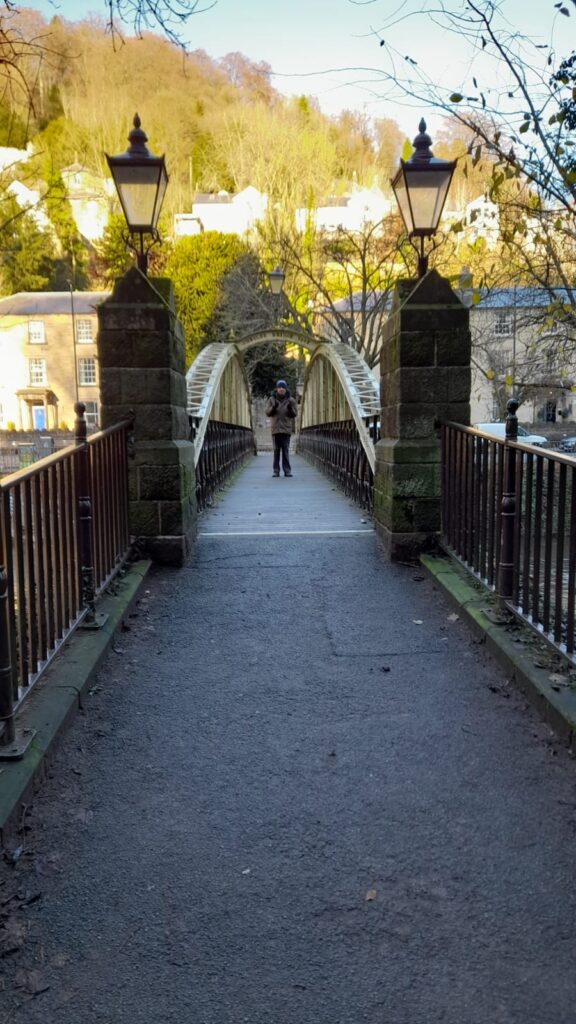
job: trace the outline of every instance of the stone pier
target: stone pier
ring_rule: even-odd
[[[390,318],[386,325],[381,356],[381,439],[376,448],[374,511],[377,530],[388,556],[394,560],[409,560],[435,545],[441,529],[440,476],[441,443],[440,432],[441,423],[453,420],[465,425],[470,423],[471,349],[468,311],[446,281],[434,270],[420,280],[400,282],[397,288]]]
[[[196,515],[193,446],[189,439],[189,425],[186,406],[185,356],[183,330],[176,317],[171,283],[165,279],[148,279],[135,267],[117,282],[112,295],[98,309],[99,326],[98,349],[102,409],[101,421],[104,428],[134,415],[134,452],[129,464],[130,529],[148,555],[158,562],[178,566],[186,562],[194,535]]]

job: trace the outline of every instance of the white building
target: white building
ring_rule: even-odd
[[[203,193],[196,196],[191,212],[176,214],[174,218],[174,236],[181,237],[198,234],[202,231],[214,231],[246,235],[266,216],[269,197],[250,186],[235,195],[223,191],[216,193]],[[352,193],[339,197],[331,197],[321,201],[312,208],[300,208],[296,210],[295,221],[297,230],[303,232],[311,220],[317,230],[333,232],[341,228],[351,231],[360,231],[368,224],[377,224],[390,213],[393,204],[378,187],[370,188],[355,188]]]
[[[23,162],[30,158],[33,152],[33,145],[30,141],[24,150],[11,147],[0,147],[0,170],[2,172],[18,163]]]
[[[61,174],[74,220],[81,235],[91,243],[101,238],[107,225],[115,190],[113,180],[96,174],[79,164],[74,164],[62,170]]]
[[[315,229],[333,233],[341,228],[352,232],[362,231],[368,224],[377,224],[389,214],[392,208],[392,203],[379,188],[355,188],[352,193],[341,197],[333,197],[320,202],[312,209],[299,208],[296,213],[296,228],[303,233],[311,219]]]
[[[174,236],[179,237],[197,234],[201,231],[215,231],[223,233],[233,233],[243,237],[255,227],[256,223],[264,218],[267,207],[268,197],[249,185],[247,188],[234,195],[224,191],[217,193],[201,193],[196,196],[190,213],[174,215]]]

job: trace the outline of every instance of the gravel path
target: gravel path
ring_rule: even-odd
[[[294,480],[269,480],[269,464],[258,458],[203,522],[193,565],[179,572],[157,571],[63,746],[27,820],[25,848],[15,867],[4,866],[0,884],[13,951],[2,958],[1,1024],[504,1024],[574,1024],[576,1017],[574,881],[576,804],[574,765],[416,568],[386,565],[361,514],[297,459]],[[329,532],[305,532],[306,486],[325,493]],[[275,532],[272,508],[293,501],[294,514]],[[267,530],[247,527],[266,508]],[[232,515],[245,501],[246,521]]]

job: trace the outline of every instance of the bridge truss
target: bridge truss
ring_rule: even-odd
[[[215,491],[255,449],[249,384],[244,367],[243,354],[251,348],[267,343],[301,346],[310,353],[300,404],[296,439],[297,449],[335,480],[353,499],[366,508],[371,508],[375,459],[375,443],[379,436],[380,399],[377,379],[360,355],[348,346],[312,335],[295,328],[282,328],[261,331],[228,343],[213,343],[202,350],[187,373],[188,410],[195,449],[198,507],[203,508],[209,504]]]

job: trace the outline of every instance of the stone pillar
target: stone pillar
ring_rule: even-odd
[[[98,307],[98,348],[102,427],[107,428],[134,413],[134,457],[129,460],[129,508],[131,533],[140,541],[145,552],[159,563],[181,566],[189,555],[196,519],[194,449],[189,439],[189,424],[186,405],[184,331],[176,318],[171,283],[165,279],[147,279],[134,267],[116,283],[112,296]]]
[[[395,293],[390,318],[385,327],[381,357],[381,439],[376,448],[376,468],[374,486],[374,513],[377,531],[387,554],[392,560],[412,560],[419,552],[434,547],[441,528],[440,488],[441,484],[441,423],[452,420],[468,426],[470,421],[471,351],[469,312],[443,278],[434,270],[420,280],[400,282]]]

